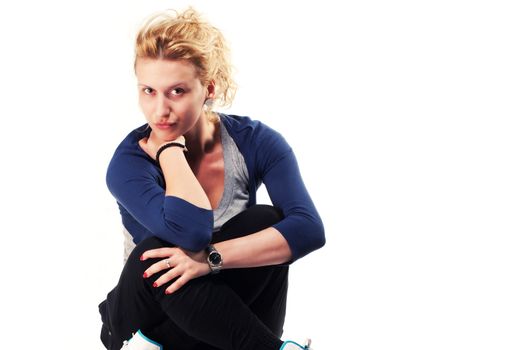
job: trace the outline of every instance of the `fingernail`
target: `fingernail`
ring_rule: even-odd
[[[144,271],[143,278],[147,278],[148,276],[149,275],[145,272]]]
[[[170,291],[166,289],[165,292],[166,295],[168,295],[172,293]]]
[[[144,261],[145,259],[143,255],[141,255],[140,258],[141,261]]]
[[[158,285],[157,282],[154,282],[153,284],[153,288],[154,286],[155,288],[159,286]]]

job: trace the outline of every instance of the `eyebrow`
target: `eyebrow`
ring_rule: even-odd
[[[186,87],[188,85],[184,82],[178,82],[178,83],[171,85],[166,89],[166,91],[177,87],[184,86]],[[151,88],[153,89],[152,87],[146,84],[140,83],[138,83],[137,86],[139,86]]]

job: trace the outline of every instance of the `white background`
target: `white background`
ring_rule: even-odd
[[[525,345],[524,131],[525,55],[525,13],[519,1],[326,1],[316,2],[268,1],[257,2],[195,1],[191,3],[222,31],[230,42],[240,90],[230,112],[259,119],[281,132],[296,151],[305,181],[326,225],[327,246],[293,265],[285,337],[299,340],[312,336],[316,349],[523,349]],[[144,123],[137,104],[132,66],[134,35],[143,19],[156,10],[187,7],[188,1],[127,1],[36,1],[4,2],[0,9],[0,117],[2,121],[2,228],[0,317],[3,349],[103,349],[98,339],[100,323],[97,306],[117,281],[121,267],[122,241],[119,211],[105,184],[105,170],[116,145],[132,129]]]

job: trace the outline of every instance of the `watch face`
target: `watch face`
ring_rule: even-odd
[[[217,252],[211,252],[208,259],[209,259],[210,263],[214,265],[218,265],[222,262],[222,258],[220,254]]]

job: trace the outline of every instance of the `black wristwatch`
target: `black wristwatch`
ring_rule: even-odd
[[[214,274],[219,273],[222,267],[223,263],[222,257],[218,251],[217,251],[213,245],[209,245],[207,249],[208,256],[207,259],[208,264],[210,268],[212,274]]]

